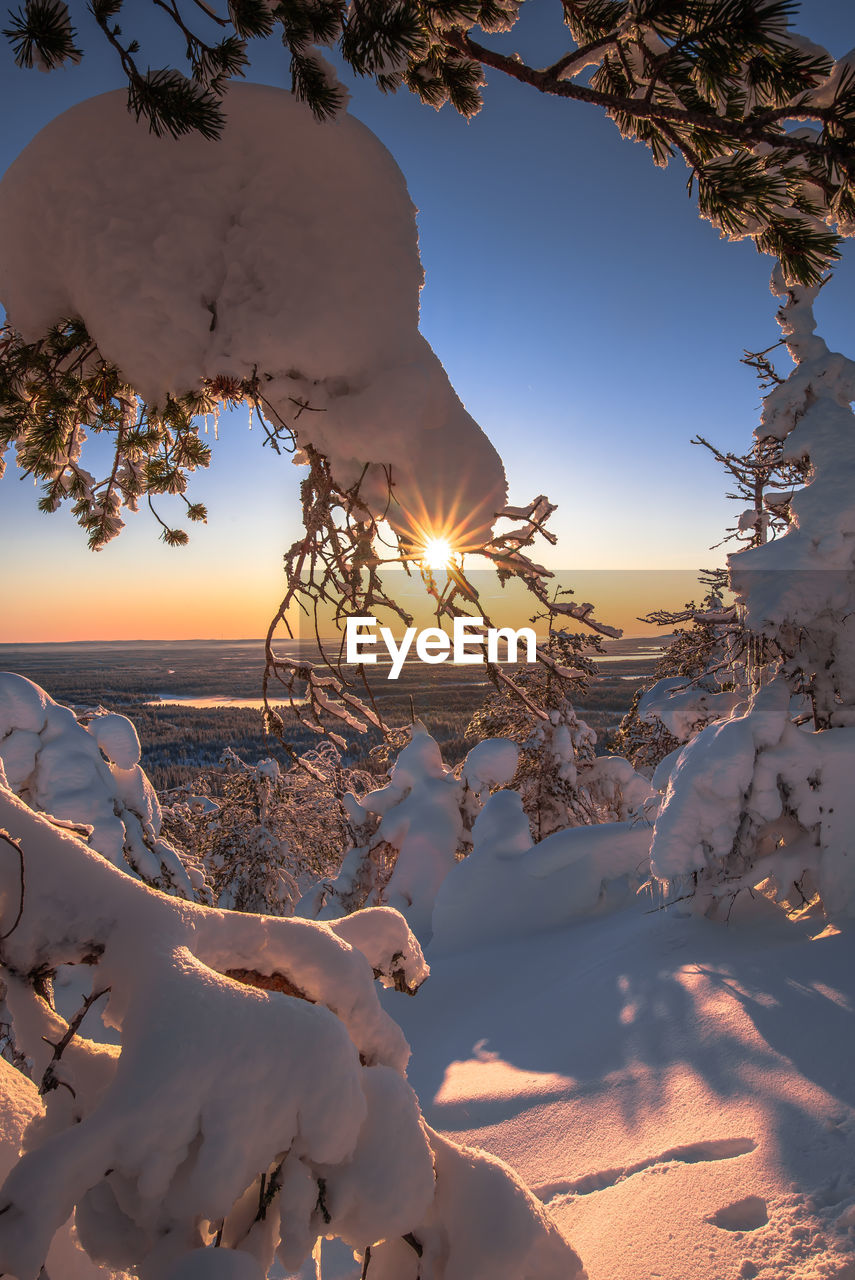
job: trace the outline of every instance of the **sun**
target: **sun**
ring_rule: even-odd
[[[422,557],[423,565],[432,570],[443,570],[450,564],[453,552],[450,544],[446,538],[431,538],[425,544]]]

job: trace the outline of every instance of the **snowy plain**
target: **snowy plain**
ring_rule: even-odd
[[[487,1149],[513,1166],[536,1192],[581,1256],[592,1280],[853,1280],[855,1263],[855,937],[819,920],[788,921],[763,903],[750,903],[726,925],[656,907],[646,895],[613,915],[583,920],[546,934],[451,955],[427,954],[433,973],[414,1000],[389,992],[383,1000],[413,1047],[409,1074],[429,1124],[458,1141]]]

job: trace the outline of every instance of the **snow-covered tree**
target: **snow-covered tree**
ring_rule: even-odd
[[[640,620],[667,628],[673,632],[662,655],[657,661],[651,678],[638,688],[611,744],[647,776],[652,776],[658,765],[711,721],[726,717],[753,689],[748,671],[754,671],[749,658],[759,647],[744,625],[739,607],[723,602],[726,571],[707,571],[700,580],[708,589],[699,606],[690,600],[682,610],[656,610]]]
[[[475,742],[486,736],[507,737],[519,746],[519,763],[511,785],[520,793],[536,842],[563,828],[607,821],[622,821],[650,796],[649,788],[624,759],[596,754],[597,733],[576,714],[572,701],[583,696],[596,672],[596,654],[603,651],[598,639],[551,628],[544,647],[551,661],[524,669],[515,677],[524,699],[502,687],[489,694],[468,725],[466,737]]]
[[[300,894],[292,869],[293,862],[289,841],[278,834],[275,810],[281,775],[278,762],[266,758],[253,766],[247,765],[229,750],[224,756],[225,776],[217,813],[209,819],[208,827],[213,838],[205,859],[217,906],[272,915],[289,915]]]
[[[218,907],[288,916],[308,883],[337,871],[351,834],[341,799],[346,789],[361,796],[369,787],[368,775],[343,765],[338,752],[328,743],[306,754],[300,763],[286,768],[271,758],[249,765],[227,747],[219,767],[203,771],[194,782],[162,796],[164,828],[180,848],[188,850],[194,861],[204,866]]]
[[[703,729],[674,760],[651,851],[654,874],[674,887],[697,892],[699,902],[710,911],[742,889],[762,886],[767,894],[793,907],[818,897],[828,913],[855,911],[855,817],[849,780],[855,730],[855,558],[854,439],[855,362],[831,351],[816,333],[812,307],[818,290],[787,286],[779,269],[773,276],[773,291],[784,301],[777,317],[796,368],[766,396],[757,437],[782,443],[782,458],[802,464],[808,479],[788,502],[788,526],[782,535],[729,556],[730,583],[748,630],[769,642],[780,656],[779,672],[728,719]]]
[[[74,1209],[78,1240],[92,1259],[149,1280],[228,1275],[264,1280],[277,1256],[287,1272],[299,1269],[321,1235],[338,1235],[358,1251],[376,1275],[401,1277],[429,1262],[437,1279],[464,1274],[472,1280],[564,1280],[585,1275],[577,1256],[549,1222],[541,1206],[503,1164],[444,1140],[426,1127],[404,1075],[409,1051],[401,1032],[377,1001],[374,980],[414,991],[428,973],[418,946],[399,914],[384,908],[328,924],[219,911],[159,893],[115,868],[72,833],[34,812],[2,784],[0,791],[0,960],[17,1041],[30,1059],[46,1112],[26,1133],[24,1154],[0,1188],[0,1270],[24,1280],[37,1280],[55,1235]],[[68,1024],[49,1004],[50,978],[60,965],[85,964],[93,976],[92,994]],[[81,1022],[92,1003],[106,999],[102,1018],[121,1034],[121,1046],[99,1044],[81,1035]],[[500,1255],[488,1243],[497,1214],[504,1224]],[[240,1257],[214,1267],[216,1250],[235,1251]]]
[[[98,708],[74,709],[55,703],[46,692],[24,677],[5,672],[0,673],[0,772],[9,788],[35,811],[45,814],[51,822],[74,831],[105,859],[156,888],[192,899],[204,891],[204,876],[197,860],[191,858],[185,867],[179,852],[161,832],[162,815],[157,796],[140,764],[140,744],[133,723],[124,716]]]
[[[351,793],[344,796],[353,842],[335,879],[323,879],[309,889],[297,907],[297,914],[320,919],[334,919],[364,907],[385,904],[399,909],[420,941],[430,939],[432,910],[440,886],[457,860],[471,847],[471,825],[493,788],[509,783],[516,772],[518,753],[514,743],[500,739],[482,740],[466,755],[459,780],[443,762],[439,746],[419,720],[408,729],[408,740],[396,759],[385,785],[358,799]]]
[[[680,610],[655,610],[639,620],[673,631],[663,655],[657,662],[651,683],[639,688],[612,744],[649,775],[661,761],[710,722],[727,717],[738,703],[747,699],[773,672],[781,655],[773,640],[749,628],[742,604],[724,599],[730,594],[727,569],[704,570],[698,580],[707,590],[699,605],[691,600]],[[701,436],[692,441],[708,449],[723,468],[732,487],[725,496],[741,506],[735,522],[726,530],[722,543],[736,542],[743,547],[760,547],[788,531],[790,502],[810,474],[808,460],[788,454],[782,439],[758,434],[748,452],[722,451]],[[763,352],[746,352],[742,362],[755,369],[763,389],[783,384],[768,356],[782,341]]]
[[[179,28],[186,54],[185,69],[143,70],[145,51],[121,29],[123,0],[94,0],[89,9],[127,77],[129,110],[158,134],[221,136],[229,110],[222,102],[232,77],[242,75],[249,58],[248,41],[278,34],[291,54],[292,89],[321,119],[336,115],[347,97],[317,46],[334,46],[356,74],[373,77],[385,93],[404,85],[434,108],[448,102],[466,117],[481,109],[485,68],[495,69],[538,91],[599,107],[624,133],[645,143],[660,166],[678,153],[690,169],[701,213],[732,238],[752,236],[761,250],[779,256],[792,278],[813,282],[836,254],[837,235],[849,233],[855,205],[852,164],[846,159],[855,138],[855,78],[850,60],[835,64],[825,50],[789,29],[793,5],[782,0],[659,0],[655,5],[615,0],[554,0],[574,47],[557,49],[549,66],[533,67],[518,53],[483,45],[482,36],[511,31],[520,16],[521,0],[359,0],[231,0],[226,18],[200,3],[192,21],[178,6],[151,1]],[[19,66],[47,69],[79,61],[83,54],[72,19],[78,6],[61,0],[26,0],[6,31]]]

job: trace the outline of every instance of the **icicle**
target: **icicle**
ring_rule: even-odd
[[[214,432],[215,440],[219,440],[218,427],[220,410],[219,409],[219,402],[214,407],[213,413],[214,423]]]

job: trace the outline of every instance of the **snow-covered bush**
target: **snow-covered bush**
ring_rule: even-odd
[[[492,788],[509,783],[518,764],[515,744],[500,739],[482,741],[466,756],[459,780],[443,762],[439,746],[419,720],[408,731],[409,738],[392,767],[388,783],[357,800],[352,793],[344,797],[354,839],[335,880],[323,880],[309,889],[297,907],[297,914],[327,920],[364,907],[384,903],[399,909],[421,941],[429,940],[433,905],[440,885],[471,841],[470,826]]]
[[[728,717],[740,703],[746,703],[752,692],[769,672],[755,661],[759,646],[746,628],[739,608],[722,600],[725,571],[708,571],[699,579],[708,589],[700,605],[690,602],[680,611],[657,610],[642,619],[673,631],[673,636],[655,666],[652,680],[640,687],[611,744],[646,775],[651,777],[662,761],[711,722]]]
[[[673,760],[662,810],[656,822],[651,852],[652,871],[674,894],[696,894],[698,908],[714,915],[720,902],[729,906],[738,891],[757,888],[790,909],[806,905],[818,894],[826,913],[855,914],[855,803],[850,779],[855,752],[855,729],[841,728],[817,732],[793,722],[790,688],[781,677],[758,692],[745,713],[706,728]]]
[[[328,743],[304,756],[305,769],[300,763],[284,769],[272,758],[249,765],[227,747],[219,767],[202,771],[192,786],[182,787],[161,797],[164,827],[181,849],[188,850],[195,862],[205,867],[217,906],[276,915],[290,915],[303,889],[319,877],[336,873],[348,843],[349,830],[340,796],[345,786],[360,794],[368,789],[368,775],[342,765],[338,752]]]
[[[596,674],[595,656],[602,649],[598,638],[551,630],[544,648],[553,664],[527,668],[514,677],[529,704],[502,687],[490,694],[469,723],[466,737],[475,741],[486,734],[508,738],[519,747],[519,763],[511,785],[520,793],[534,839],[541,840],[558,830],[578,825],[622,820],[651,794],[647,786],[623,760],[619,766],[595,755],[597,733],[575,713],[573,699],[584,695],[590,679]],[[532,706],[545,710],[546,719],[533,711]]]
[[[577,1256],[548,1221],[540,1205],[503,1165],[450,1144],[427,1130],[404,1074],[409,1053],[403,1034],[379,1005],[373,978],[413,990],[427,973],[420,951],[401,916],[386,909],[326,924],[225,912],[162,895],[124,874],[4,787],[0,789],[0,913],[3,975],[17,1039],[30,1059],[46,1111],[25,1132],[25,1152],[0,1189],[0,1271],[23,1280],[38,1280],[53,1240],[73,1210],[79,1240],[92,1259],[148,1280],[226,1275],[264,1280],[275,1261],[292,1273],[311,1255],[318,1235],[338,1235],[363,1256],[376,1247],[377,1275],[404,1276],[381,1261],[398,1248],[437,1280],[564,1280],[585,1275]],[[120,1033],[120,1046],[97,1044],[79,1034],[89,999],[69,1024],[43,998],[56,967],[83,962],[93,971],[92,1001],[107,998],[101,1018]],[[503,1260],[483,1246],[503,1222]],[[241,1254],[225,1264],[207,1252]]]
[[[782,457],[802,462],[808,480],[788,501],[788,526],[781,536],[729,556],[730,581],[747,628],[770,644],[781,657],[779,675],[730,718],[707,727],[670,761],[672,768],[652,845],[652,870],[673,891],[698,894],[698,905],[711,912],[741,889],[758,887],[790,907],[818,897],[828,914],[855,912],[855,852],[851,776],[855,745],[855,423],[850,401],[855,397],[855,363],[834,352],[814,333],[813,303],[817,289],[787,288],[776,270],[772,290],[785,300],[778,317],[796,369],[766,396],[757,438],[783,441]]]
[[[273,809],[281,777],[280,765],[273,759],[264,759],[253,766],[247,765],[228,749],[224,754],[225,774],[222,800],[207,824],[215,829],[216,837],[205,861],[218,907],[273,915],[290,914],[299,895],[297,882],[290,868],[291,852],[288,842],[275,832]]]
[[[0,765],[11,790],[35,810],[74,830],[94,849],[113,864],[157,888],[192,899],[204,887],[204,877],[196,866],[185,867],[176,849],[161,834],[161,811],[157,796],[140,765],[140,745],[133,723],[122,715],[97,709],[76,712],[53,701],[43,689],[21,675],[0,672]]]
[[[529,823],[518,792],[503,789],[491,796],[474,824],[472,852],[449,871],[437,894],[432,921],[434,951],[457,951],[514,937],[530,936],[627,901],[648,877],[651,827],[644,819],[577,826],[554,833],[533,846]]]

